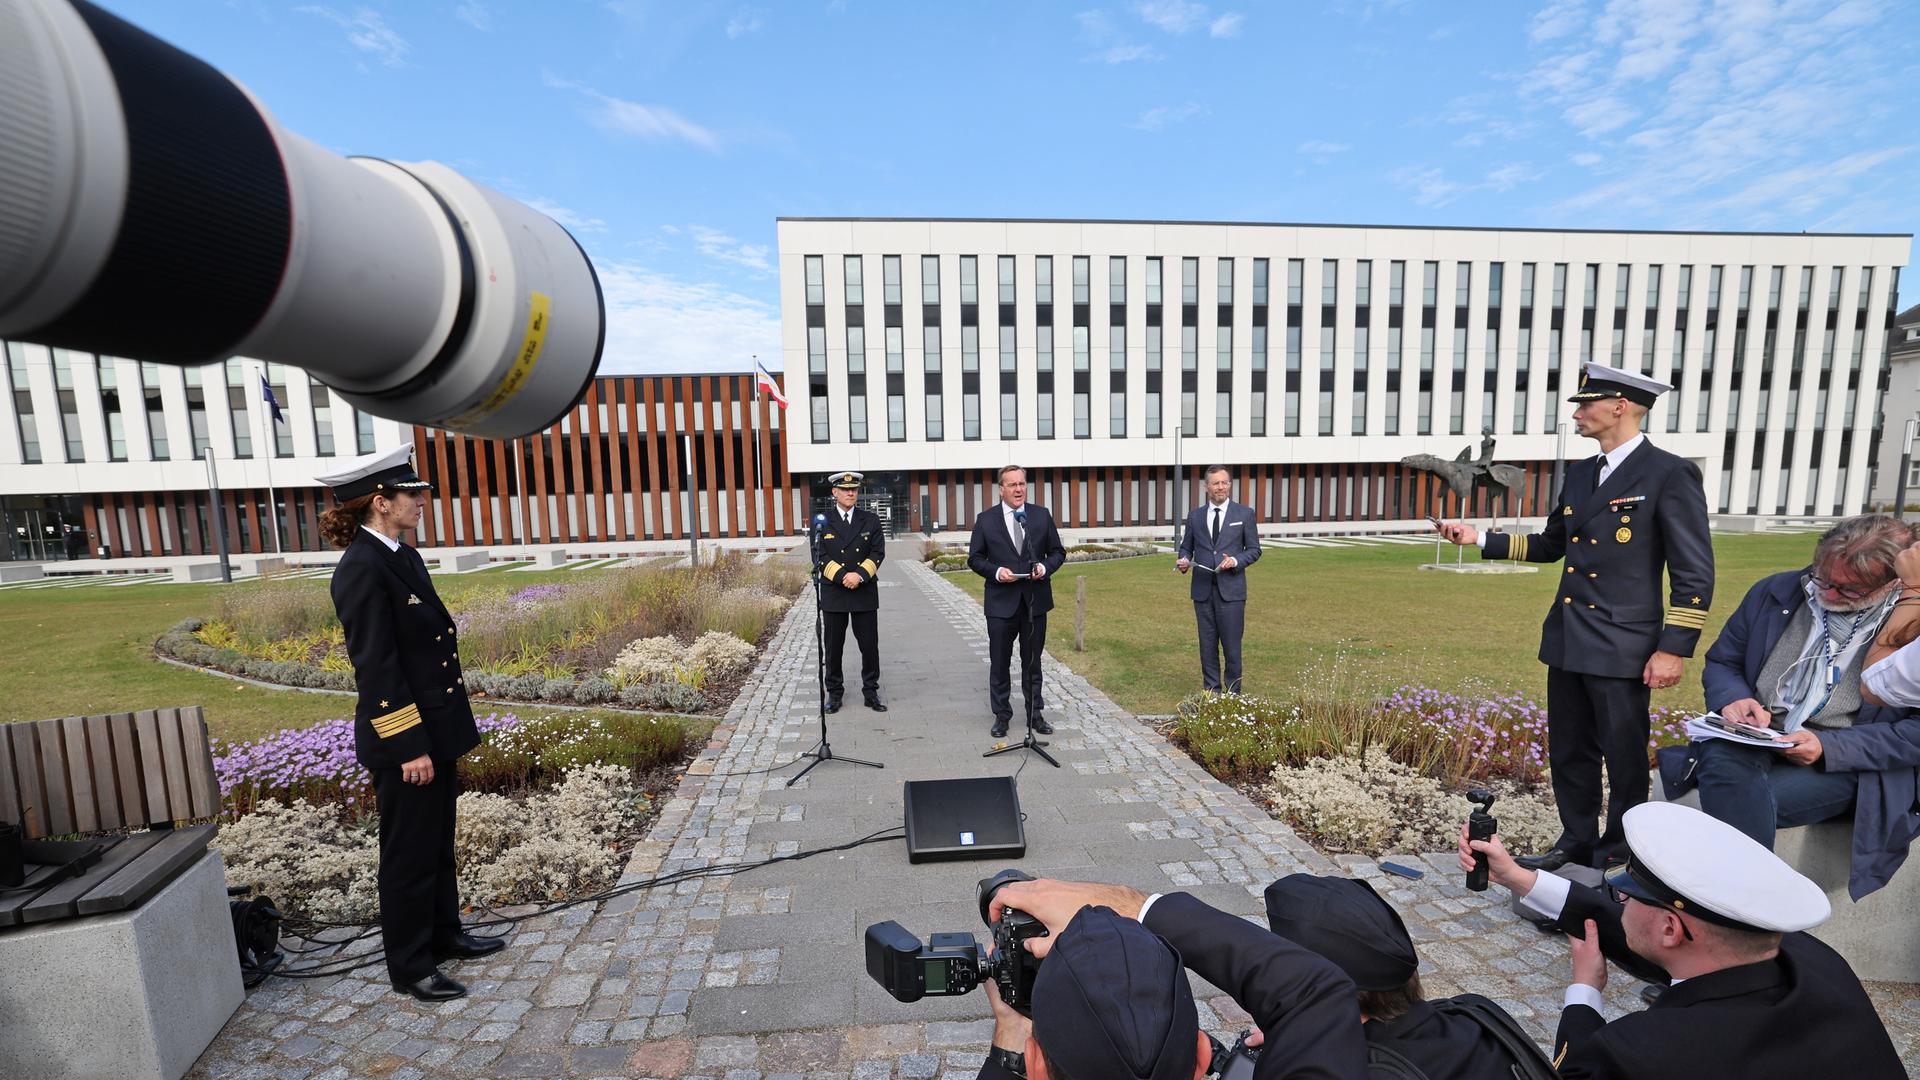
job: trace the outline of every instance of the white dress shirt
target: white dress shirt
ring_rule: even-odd
[[[1605,482],[1612,472],[1618,469],[1634,451],[1647,440],[1643,432],[1617,446],[1613,450],[1600,455],[1601,459],[1596,484],[1596,488]],[[1478,533],[1476,544],[1484,552],[1488,535],[1485,531]]]
[[[388,536],[363,524],[361,528],[376,538],[392,552],[397,552],[401,546],[399,541]]]

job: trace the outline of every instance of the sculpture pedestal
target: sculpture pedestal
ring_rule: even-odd
[[[1470,574],[1487,574],[1491,575],[1510,574],[1537,573],[1539,569],[1538,565],[1503,562],[1476,562],[1472,563],[1434,563],[1420,564],[1417,569]]]

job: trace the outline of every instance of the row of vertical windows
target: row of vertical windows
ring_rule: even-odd
[[[1592,359],[1602,264],[1576,264],[1586,286],[1576,328],[1565,307],[1569,264],[1552,264],[1550,308],[1536,307],[1538,264],[1519,263],[1519,324],[1512,335],[1517,357],[1506,424],[1496,414],[1508,263],[1487,263],[1479,412],[1487,430],[1527,433],[1536,406],[1546,433],[1564,423],[1561,379],[1565,333],[1577,328],[1580,359]],[[1474,264],[1423,261],[1415,417],[1418,434],[1434,434],[1434,394],[1444,392],[1450,434],[1465,434]],[[1386,319],[1372,317],[1373,260],[1356,260],[1351,293],[1355,303],[1348,432],[1366,435],[1373,323],[1386,322],[1383,434],[1399,435],[1406,360],[1405,261],[1389,262]],[[993,293],[1001,308],[978,313],[978,259],[961,255],[963,438],[979,439],[979,320],[993,318],[1000,338],[1000,436],[1011,439],[1018,430],[1017,358],[1008,321],[1018,294],[1014,256],[994,256]],[[1180,259],[1181,307],[1162,320],[1163,258],[1145,257],[1147,436],[1161,437],[1162,349],[1167,325],[1177,313],[1180,336],[1180,428],[1197,435],[1199,259]],[[1667,431],[1707,430],[1719,326],[1722,265],[1709,268],[1705,319],[1692,326],[1694,266],[1675,267],[1674,321],[1667,377],[1684,388],[1689,334],[1702,345],[1701,378],[1690,402],[1678,391],[1667,403]],[[1642,372],[1653,373],[1656,324],[1668,267],[1617,265],[1608,283],[1615,309],[1608,358],[1624,364],[1632,290],[1637,272],[1644,298],[1638,342]],[[1093,433],[1091,256],[1071,259],[1074,436],[1088,439]],[[1314,366],[1318,434],[1333,435],[1338,355],[1339,261],[1325,258],[1321,266],[1318,364]],[[1298,436],[1306,367],[1302,353],[1304,259],[1287,260],[1283,433]],[[1215,435],[1232,435],[1234,259],[1221,258],[1216,267]],[[1250,434],[1266,435],[1268,259],[1253,259]],[[940,406],[939,256],[922,256],[928,439],[942,438]],[[1052,438],[1052,257],[1036,256],[1033,263],[1035,304],[1047,322],[1037,328],[1043,381],[1037,419],[1040,438]],[[1108,436],[1126,437],[1126,330],[1124,320],[1108,323]],[[1778,306],[1785,268],[1773,267],[1769,284],[1769,317],[1755,392],[1762,425],[1770,398]],[[1127,257],[1108,258],[1107,289],[1111,320],[1127,305]],[[1744,361],[1753,267],[1743,267],[1733,356]],[[849,320],[860,316],[862,256],[842,257]],[[1451,284],[1455,309],[1446,356],[1437,338],[1437,303],[1443,284]],[[888,390],[889,439],[905,439],[904,388]],[[821,336],[809,338],[809,370],[825,388],[824,319]],[[825,300],[818,256],[808,258],[808,297]],[[899,256],[882,256],[889,297],[899,296]],[[1809,333],[1795,333],[1794,406]],[[899,326],[888,325],[889,372],[899,370]],[[815,405],[815,439],[830,438],[826,404]],[[1738,422],[1742,386],[1726,389],[1729,424]],[[849,403],[860,418],[850,436],[864,442],[864,391]],[[1810,305],[1814,268],[1806,267],[1798,284],[1803,308]],[[1833,266],[1828,296],[1838,294],[1844,269]],[[1872,291],[1872,268],[1862,268],[1861,301]],[[1543,385],[1534,386],[1533,369],[1543,360]],[[863,346],[849,368],[865,369]],[[1857,350],[1865,325],[1855,320]]]

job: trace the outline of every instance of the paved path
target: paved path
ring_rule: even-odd
[[[868,923],[894,918],[916,933],[980,930],[973,885],[1000,863],[909,864],[899,840],[635,894],[527,921],[495,962],[453,969],[473,990],[468,1000],[431,1008],[390,993],[378,973],[257,989],[193,1072],[192,1077],[303,1080],[618,1076],[723,1080],[863,1080],[973,1076],[991,1033],[982,995],[897,1004],[864,974],[861,934]],[[1059,770],[1030,759],[1018,779],[1030,850],[1020,866],[1037,874],[1119,881],[1151,891],[1184,889],[1228,910],[1256,916],[1265,883],[1290,871],[1346,872],[1373,880],[1404,915],[1423,955],[1422,977],[1430,996],[1472,990],[1498,999],[1545,1041],[1557,1014],[1566,965],[1564,947],[1505,914],[1503,892],[1467,893],[1449,856],[1429,856],[1424,880],[1384,877],[1372,859],[1328,860],[1049,657],[1047,692]],[[900,785],[904,780],[1014,774],[1026,754],[980,759],[987,747],[985,625],[973,600],[919,564],[891,563],[882,578],[885,715],[853,705],[830,720],[837,753],[885,761],[884,771],[828,762],[791,789],[781,783],[818,735],[810,606],[795,607],[777,634],[760,669],[633,857],[628,881],[685,868],[744,862],[842,843],[901,823]],[[1913,1054],[1920,1011],[1912,986],[1878,995],[1903,1053]],[[1224,1033],[1245,1019],[1216,989],[1199,986],[1203,1025]],[[1636,982],[1617,977],[1607,998],[1616,1013],[1637,1007]]]

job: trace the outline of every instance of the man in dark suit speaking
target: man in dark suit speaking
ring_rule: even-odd
[[[1259,559],[1261,548],[1252,509],[1229,499],[1233,476],[1225,465],[1212,465],[1204,473],[1207,501],[1190,513],[1178,551],[1176,567],[1182,574],[1193,572],[1190,594],[1196,610],[1204,690],[1237,694],[1241,691],[1242,651],[1247,585],[1244,568]]]
[[[990,733],[995,739],[1007,735],[1012,715],[1010,696],[1010,660],[1015,639],[1020,643],[1024,705],[1034,731],[1048,735],[1053,730],[1041,714],[1041,660],[1046,634],[1046,614],[1053,606],[1050,577],[1067,558],[1050,513],[1043,507],[1026,503],[1026,471],[1011,464],[998,471],[1000,501],[977,517],[971,536],[968,566],[986,580],[984,602],[990,649],[989,695],[994,721]]]

